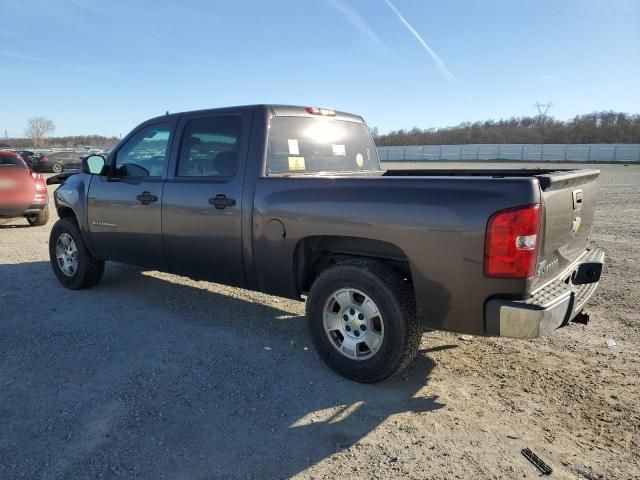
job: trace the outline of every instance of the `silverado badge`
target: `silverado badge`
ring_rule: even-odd
[[[573,219],[570,230],[571,234],[576,234],[580,228],[581,226],[581,218],[582,217],[578,216]]]

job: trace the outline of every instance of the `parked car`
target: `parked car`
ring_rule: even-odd
[[[38,153],[26,150],[18,151],[16,152],[20,154],[27,164],[33,171],[38,172],[49,172],[53,171],[53,165],[47,156],[41,153]]]
[[[81,157],[75,152],[55,152],[50,154],[49,153],[48,162],[52,172],[57,173],[61,173],[66,170],[72,169],[76,169],[80,167],[82,162]]]
[[[599,281],[605,254],[588,244],[595,207],[598,170],[523,169],[449,170],[444,169],[382,170],[372,137],[361,117],[321,108],[259,105],[165,115],[143,123],[126,136],[107,157],[88,156],[79,174],[66,173],[49,179],[49,183],[64,183],[54,194],[59,219],[52,229],[49,246],[52,269],[64,287],[81,290],[99,282],[107,259],[297,299],[307,296],[307,324],[314,347],[326,363],[340,374],[360,382],[379,382],[404,368],[416,354],[424,328],[475,334],[533,339],[575,320],[586,321],[583,309]]]
[[[34,165],[34,157],[35,157],[39,156],[37,154],[31,151],[25,150],[16,150],[15,152],[19,154],[28,166],[33,169]]]
[[[45,225],[49,219],[48,196],[47,185],[42,175],[34,172],[26,163],[19,154],[12,151],[0,151],[0,218],[12,218],[25,217],[31,226]]]

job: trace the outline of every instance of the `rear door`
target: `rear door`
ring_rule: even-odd
[[[90,186],[88,197],[88,226],[93,245],[98,257],[149,268],[167,269],[163,251],[161,224],[163,183],[166,173],[175,126],[175,120],[162,121],[143,125],[133,132],[111,157],[111,176],[93,176]]]
[[[598,170],[578,170],[571,172],[557,172],[539,176],[542,190],[542,203],[544,208],[541,229],[541,234],[543,243],[539,252],[536,276],[534,280],[533,287],[541,285],[554,278],[567,267],[584,253],[589,243],[589,238],[596,205]]]
[[[163,233],[165,254],[171,271],[183,275],[231,285],[244,286],[245,282],[242,264],[241,238],[242,218],[242,199],[250,121],[250,110],[229,114],[203,115],[202,113],[183,116],[180,123],[181,139],[176,161],[172,164],[164,189],[162,215]]]

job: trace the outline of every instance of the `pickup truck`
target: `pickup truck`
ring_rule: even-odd
[[[361,117],[323,108],[274,105],[255,105],[169,114],[141,123],[105,157],[93,155],[84,159],[80,172],[66,172],[48,180],[61,185],[54,194],[59,219],[52,230],[49,245],[51,264],[59,281],[67,288],[80,289],[97,284],[108,260],[297,299],[305,298],[308,333],[317,353],[334,371],[357,382],[381,382],[408,365],[416,354],[423,331],[437,329],[476,335],[536,338],[573,320],[587,321],[583,308],[598,284],[604,259],[604,252],[590,247],[589,237],[596,201],[598,170],[515,169],[453,170],[382,170],[371,133]]]

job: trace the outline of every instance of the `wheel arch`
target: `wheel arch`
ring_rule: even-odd
[[[57,210],[58,217],[62,219],[63,218],[68,219],[74,221],[79,227],[79,224],[77,216],[74,210],[71,208],[67,206],[59,206],[58,205]]]
[[[293,257],[293,272],[297,293],[300,295],[309,291],[313,282],[318,275],[328,268],[341,262],[356,259],[362,259],[377,260],[390,266],[401,274],[408,283],[413,283],[408,257],[402,249],[391,243],[381,240],[359,237],[323,235],[306,237],[300,240],[295,247]]]

